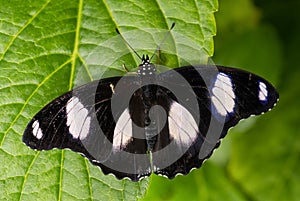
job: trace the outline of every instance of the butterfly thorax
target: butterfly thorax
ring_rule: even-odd
[[[155,77],[155,75],[156,69],[154,64],[150,63],[150,60],[148,55],[144,56],[143,54],[142,59],[142,63],[139,65],[137,74],[138,74],[139,77],[144,78],[148,78]]]
[[[156,96],[156,73],[155,75],[156,70],[155,65],[151,63],[148,55],[144,56],[143,54],[142,58],[142,62],[139,66],[137,74],[140,79],[141,89],[141,96],[143,104],[144,112],[144,125],[146,141],[147,141],[148,150],[152,150],[156,140],[157,128],[155,119],[151,119],[149,114],[151,109],[155,104]]]

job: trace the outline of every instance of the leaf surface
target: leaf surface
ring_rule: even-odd
[[[131,54],[120,55],[118,51],[128,48],[114,30],[117,28],[127,37],[131,31],[138,31],[142,37],[148,30],[159,29],[162,36],[167,31],[172,22],[176,22],[175,33],[187,36],[192,43],[202,47],[207,54],[203,56],[204,62],[213,52],[213,35],[215,35],[215,23],[213,14],[216,10],[217,4],[215,0],[176,2],[178,1],[116,1],[74,0],[8,1],[0,0],[0,131],[0,200],[136,200],[144,196],[148,185],[148,178],[136,183],[126,180],[116,180],[112,175],[104,176],[99,168],[92,165],[85,159],[78,154],[67,150],[56,150],[38,152],[30,149],[22,143],[22,135],[28,122],[40,109],[56,97],[70,90],[74,87],[95,79],[100,79],[104,74],[113,76],[123,74],[122,64],[135,68],[139,62],[135,55]],[[185,44],[176,41],[175,34],[171,35],[173,49],[179,56],[171,57],[171,61],[165,61],[177,67],[184,62],[178,58],[183,51],[192,48]],[[156,41],[151,44],[153,50],[161,41],[161,37],[154,37]],[[136,47],[142,49],[148,44],[138,43]],[[146,33],[145,40],[150,37]]]

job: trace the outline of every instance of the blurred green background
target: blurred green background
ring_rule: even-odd
[[[300,55],[300,0],[288,0],[284,1],[276,0],[220,0],[219,5],[219,10],[216,14],[217,34],[214,38],[215,50],[213,61],[217,64],[239,67],[253,72],[266,78],[276,86],[280,95],[280,101],[272,111],[259,117],[253,117],[240,123],[236,128],[231,129],[219,148],[200,170],[195,170],[187,176],[178,176],[172,181],[153,175],[144,201],[157,200],[202,200],[271,201],[293,201],[300,200],[300,85],[300,66],[299,61]]]

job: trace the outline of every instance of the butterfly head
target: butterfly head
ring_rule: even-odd
[[[155,75],[155,71],[156,71],[155,65],[151,63],[148,55],[143,55],[142,58],[142,63],[139,65],[138,72],[137,72],[139,76],[150,76]]]

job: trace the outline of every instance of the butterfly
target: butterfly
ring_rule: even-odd
[[[23,136],[23,142],[32,149],[39,150],[61,149],[68,148],[83,155],[93,164],[100,167],[104,174],[112,173],[119,179],[128,178],[135,182],[153,173],[173,178],[178,174],[186,175],[194,168],[199,168],[205,159],[210,157],[214,149],[220,145],[220,141],[226,134],[229,128],[233,127],[242,119],[247,118],[251,115],[259,115],[270,110],[277,102],[279,95],[274,87],[266,80],[254,74],[239,69],[221,66],[204,65],[179,67],[156,75],[156,66],[150,62],[148,55],[142,57],[142,63],[139,65],[137,75],[106,78],[91,82],[70,91],[53,100],[36,114],[28,124]]]
[[[278,100],[279,95],[275,88],[266,80],[261,77],[246,71],[229,67],[210,65],[185,66],[157,73],[157,66],[152,63],[148,55],[140,57],[130,45],[125,41],[128,45],[141,60],[136,75],[112,77],[94,81],[73,89],[53,100],[43,108],[30,120],[23,134],[23,141],[26,145],[35,150],[50,150],[54,148],[63,149],[67,148],[84,156],[94,165],[99,166],[104,174],[112,174],[119,179],[128,178],[133,181],[137,181],[154,173],[171,179],[180,174],[187,175],[193,168],[200,168],[203,162],[210,157],[213,152],[220,144],[220,140],[225,137],[229,129],[234,126],[241,120],[253,115],[259,115],[268,111],[273,108]],[[170,30],[175,26],[174,22]]]

